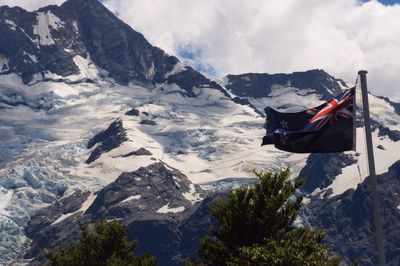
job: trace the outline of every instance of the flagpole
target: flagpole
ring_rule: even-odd
[[[363,106],[363,113],[364,117],[365,131],[367,150],[369,171],[371,191],[371,196],[375,228],[376,246],[378,254],[379,260],[379,266],[386,266],[385,260],[383,240],[381,219],[379,209],[378,195],[377,188],[377,180],[376,176],[373,149],[371,129],[370,122],[369,105],[368,100],[367,81],[366,77],[367,71],[361,69],[358,73],[360,77]]]

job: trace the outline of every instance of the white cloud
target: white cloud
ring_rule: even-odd
[[[287,0],[283,1],[269,0],[201,0],[104,0],[105,5],[136,30],[144,34],[151,43],[171,54],[178,54],[179,49],[186,46],[201,53],[192,61],[195,65],[212,66],[219,76],[249,72],[266,72],[270,73],[300,71],[320,67],[335,76],[354,83],[358,69],[368,69],[369,88],[377,94],[400,98],[398,77],[400,77],[400,5],[385,6],[376,1],[362,3],[357,0]],[[41,3],[60,3],[64,1],[0,0],[0,4],[9,3],[28,6],[31,10]]]
[[[66,1],[64,0],[0,0],[0,6],[7,5],[11,7],[18,6],[22,7],[27,10],[30,11],[34,11],[40,8],[41,7],[52,4],[53,5],[59,5]]]
[[[202,64],[212,65],[220,76],[230,73],[257,72],[266,72],[270,73],[299,71],[315,68],[321,68],[338,77],[354,83],[358,69],[368,69],[369,88],[377,94],[400,98],[399,90],[400,64],[400,5],[385,6],[373,0],[363,4],[356,0],[305,0],[301,1],[295,0],[276,1],[272,0],[218,0],[198,0],[106,0],[105,4],[135,29],[143,33],[153,44],[162,48],[172,54],[176,54],[179,46],[188,45],[202,52],[200,60]]]

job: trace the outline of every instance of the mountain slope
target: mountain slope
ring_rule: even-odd
[[[151,250],[156,256],[160,265],[182,264],[184,259],[192,255],[194,249],[199,247],[198,239],[208,233],[208,229],[212,224],[211,216],[208,212],[208,204],[216,199],[215,195],[200,203],[200,199],[208,194],[197,185],[192,183],[178,171],[162,163],[155,163],[146,167],[142,167],[135,171],[122,173],[115,181],[102,189],[94,195],[89,195],[78,192],[66,198],[60,199],[56,203],[37,213],[29,222],[27,234],[33,241],[29,250],[26,255],[27,258],[38,258],[29,264],[40,265],[44,262],[40,251],[44,248],[53,248],[59,243],[65,243],[77,239],[78,226],[75,219],[80,214],[83,221],[90,221],[104,217],[122,222],[128,226],[130,240],[139,239],[140,243],[138,253]]]
[[[307,206],[309,213],[314,213],[309,217],[309,222],[318,227],[326,230],[327,234],[325,241],[329,244],[335,247],[336,251],[341,254],[348,260],[354,261],[358,260],[361,265],[377,265],[374,259],[375,251],[375,241],[372,205],[370,198],[370,192],[369,177],[363,183],[359,184],[355,190],[351,189],[340,195],[327,199],[314,198]],[[398,230],[400,214],[399,208],[400,202],[399,192],[400,188],[399,180],[400,172],[400,161],[390,167],[388,172],[378,176],[378,192],[380,203],[385,251],[387,265],[399,265],[400,261],[399,255],[399,249],[400,235]]]
[[[345,84],[342,80],[338,80],[324,71],[322,70],[311,70],[303,72],[296,72],[289,74],[279,73],[281,74],[253,73],[249,73],[238,75],[229,75],[225,78],[227,82],[226,87],[229,91],[238,96],[243,97],[261,98],[269,96],[272,92],[280,87],[290,87],[297,88],[303,91],[310,90],[310,89],[318,92],[322,99],[327,100],[334,95],[340,94],[341,90],[341,85]]]
[[[303,208],[301,217],[304,224],[324,229],[328,232],[326,241],[337,253],[345,257],[346,261],[359,260],[362,265],[375,265],[375,249],[370,197],[370,192],[367,169],[362,116],[362,107],[358,103],[357,118],[357,150],[348,152],[327,154],[310,154],[298,176],[307,178],[302,190],[308,197]],[[399,131],[400,114],[396,104],[387,99],[369,94],[370,108],[376,166],[380,199],[383,224],[386,254],[388,265],[398,265],[397,248],[400,236],[394,229],[397,225],[396,218],[399,214],[397,190],[400,188],[397,182],[400,176],[397,170],[400,157],[397,152],[400,147],[398,135]],[[246,74],[235,76],[227,76],[224,83],[231,93],[234,92],[258,107],[267,105],[281,111],[296,111],[303,110],[300,104],[306,101],[310,103],[309,107],[318,105],[317,99],[330,99],[329,92],[333,92],[336,86],[331,89],[327,90],[327,84],[336,80],[324,72],[319,70],[312,70],[293,78],[294,73],[290,75]],[[321,77],[315,81],[308,80],[304,77],[318,74],[326,77],[327,82],[321,82]],[[347,88],[346,83],[336,79],[338,87]],[[293,82],[299,84],[303,89],[292,86]],[[361,95],[358,88],[356,98],[360,99]],[[278,84],[271,85],[267,82],[274,82],[278,79]],[[256,93],[252,93],[255,88],[260,90]]]
[[[0,8],[0,33],[4,36],[0,43],[1,74],[16,73],[21,77],[25,84],[31,84],[43,80],[65,81],[69,83],[84,80],[93,80],[106,75],[112,78],[117,82],[125,85],[130,82],[151,83],[175,83],[181,86],[189,96],[194,96],[193,87],[209,86],[221,90],[217,84],[209,80],[188,66],[182,65],[176,57],[167,55],[160,49],[151,45],[142,35],[120,20],[96,0],[69,0],[59,7],[55,6],[44,7],[35,12],[28,12],[20,8],[11,8],[4,6]]]

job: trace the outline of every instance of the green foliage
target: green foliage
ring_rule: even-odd
[[[47,252],[46,256],[51,261],[50,265],[59,266],[129,266],[147,266],[156,265],[156,260],[152,255],[148,254],[141,256],[137,256],[133,255],[133,250],[137,245],[137,241],[129,242],[127,239],[127,227],[115,221],[108,222],[103,220],[94,224],[92,228],[85,224],[79,222],[81,233],[81,237],[79,243],[74,243],[64,247],[60,247],[56,252]]]
[[[321,244],[323,237],[322,232],[306,228],[295,227],[294,223],[301,205],[302,198],[295,190],[304,183],[300,181],[293,184],[290,180],[290,171],[287,169],[273,174],[269,172],[254,173],[261,180],[254,185],[243,187],[235,190],[224,200],[211,207],[211,211],[219,223],[219,228],[212,228],[213,238],[208,237],[201,240],[201,247],[199,251],[200,262],[189,261],[187,265],[294,265],[339,265],[342,259],[331,256],[329,248]]]
[[[341,261],[341,257],[330,257],[330,249],[320,243],[323,237],[322,232],[314,231],[304,228],[299,228],[288,232],[281,240],[270,239],[261,244],[256,244],[250,247],[243,247],[241,250],[241,261],[243,261],[242,265],[279,265],[284,266],[288,265],[295,266],[300,266],[304,265],[311,266],[330,266],[339,265]]]

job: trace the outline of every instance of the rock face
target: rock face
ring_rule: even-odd
[[[94,0],[76,0],[72,1],[68,1],[60,8],[64,13],[73,15],[76,19],[80,37],[83,43],[96,65],[108,71],[113,78],[122,83],[127,83],[133,79],[141,81],[156,80],[162,80],[164,74],[171,66],[178,62],[176,58],[165,55],[163,51],[150,45],[141,34],[133,30],[126,24],[119,20],[100,3]]]
[[[95,144],[99,144],[91,153],[89,157],[86,161],[87,165],[91,163],[100,157],[103,152],[107,152],[112,150],[112,149],[116,148],[122,143],[128,139],[125,131],[122,124],[122,120],[117,120],[110,124],[110,125],[107,129],[97,134],[91,139],[89,141],[87,145],[88,149],[92,148]]]
[[[167,166],[163,163],[158,162],[130,173],[124,173],[113,182],[99,191],[90,207],[83,212],[77,212],[87,200],[89,192],[84,193],[78,192],[65,199],[58,201],[49,207],[40,212],[32,218],[27,229],[27,233],[32,240],[32,245],[26,254],[26,258],[38,258],[30,265],[41,265],[44,259],[39,252],[45,248],[55,248],[58,243],[65,244],[77,239],[78,228],[76,223],[76,219],[80,214],[83,221],[90,222],[102,218],[115,219],[127,225],[129,230],[129,239],[139,239],[140,244],[137,252],[151,251],[155,254],[161,265],[170,265],[183,264],[182,260],[194,254],[199,245],[199,239],[208,233],[213,221],[208,210],[209,204],[217,200],[220,196],[207,193],[198,186],[193,184],[180,172]],[[208,197],[200,203],[199,199]],[[64,220],[59,218],[64,214]]]
[[[69,0],[60,6],[49,6],[42,8],[35,12],[29,12],[17,7],[11,8],[7,6],[0,7],[0,33],[2,37],[0,41],[0,74],[18,73],[26,84],[43,80],[55,80],[69,82],[87,81],[96,78],[96,75],[107,75],[123,85],[130,82],[153,83],[175,83],[185,90],[187,96],[195,96],[193,88],[206,87],[214,88],[226,93],[219,85],[205,77],[190,67],[182,65],[176,57],[167,55],[160,49],[151,45],[142,35],[123,22],[96,0]],[[98,74],[90,73],[94,71]]]
[[[143,148],[140,148],[139,150],[128,153],[124,155],[121,156],[124,157],[137,156],[141,156],[148,155],[146,156],[154,155],[151,152]]]
[[[328,153],[326,154],[311,154],[308,158],[305,166],[299,174],[300,178],[306,178],[306,183],[302,186],[302,190],[307,193],[311,193],[318,188],[322,189],[328,187],[338,175],[342,173],[341,169],[345,167],[353,164],[358,161],[350,154],[338,153]]]
[[[37,12],[28,12],[18,7],[12,8],[3,5],[0,9],[0,33],[2,37],[0,41],[0,57],[4,57],[3,64],[3,69],[0,73],[19,73],[25,83],[30,82],[35,74],[43,74],[47,71],[63,76],[71,75],[79,72],[79,68],[74,63],[72,54],[64,50],[76,38],[75,31],[72,25],[73,17],[65,17],[70,23],[61,22],[58,18],[62,16],[59,8],[52,6],[42,9]],[[79,53],[83,54],[84,50],[80,49]],[[75,45],[81,46],[81,41]],[[47,21],[53,21],[48,25]]]
[[[152,120],[151,120],[144,120],[140,121],[140,124],[145,125],[153,126],[158,124],[154,121]]]
[[[134,108],[130,110],[125,113],[125,115],[132,116],[139,116],[140,113],[139,110],[138,110]]]
[[[132,173],[123,173],[112,183],[101,190],[98,194],[96,199],[86,212],[94,217],[99,218],[103,216],[116,219],[121,219],[133,216],[137,219],[154,219],[161,214],[168,213],[177,213],[182,212],[192,206],[192,202],[187,198],[191,197],[184,195],[191,195],[191,188],[193,187],[192,195],[202,191],[198,188],[196,193],[196,187],[189,182],[186,177],[178,171],[173,169],[169,169],[162,163],[156,163],[147,167],[143,167]]]
[[[327,100],[332,98],[332,95],[336,95],[340,93],[341,89],[339,85],[340,80],[337,80],[322,70],[309,70],[311,71],[299,72],[295,72],[291,74],[282,74],[250,73],[238,75],[227,75],[228,82],[226,88],[236,95],[242,97],[247,97],[258,98],[267,97],[273,90],[273,85],[289,86],[301,89],[310,89],[314,90],[322,96],[322,99]],[[325,88],[330,88],[330,91],[329,91]]]
[[[388,136],[390,140],[396,142],[400,140],[400,131],[396,130],[391,130],[387,127],[381,126],[381,124],[378,128],[379,131],[378,136],[380,137],[384,136]]]
[[[357,190],[349,190],[342,194],[328,199],[313,199],[307,207],[310,212],[314,214],[308,220],[316,227],[325,229],[327,233],[326,238],[326,242],[334,248],[338,253],[352,261],[359,260],[360,265],[377,265],[375,258],[375,242],[373,218],[371,203],[370,198],[371,193],[368,177],[362,184],[358,185]],[[388,265],[400,265],[400,260],[398,248],[398,243],[400,243],[400,231],[395,229],[400,225],[400,213],[398,207],[400,204],[400,161],[390,167],[389,172],[378,176],[378,193],[383,226],[386,261]]]
[[[28,257],[33,257],[42,252],[42,247],[56,247],[55,243],[48,244],[49,237],[54,231],[48,228],[53,228],[53,224],[57,219],[63,215],[71,214],[77,212],[82,206],[89,196],[90,192],[85,192],[77,191],[71,195],[57,201],[48,207],[41,210],[34,215],[28,223],[26,230],[26,234],[27,236],[35,239],[35,243],[27,254]],[[65,230],[63,235],[58,237],[63,241],[71,241],[75,236],[70,232],[69,228],[75,228],[77,224],[64,224],[63,226]],[[70,216],[75,218],[76,216]]]

